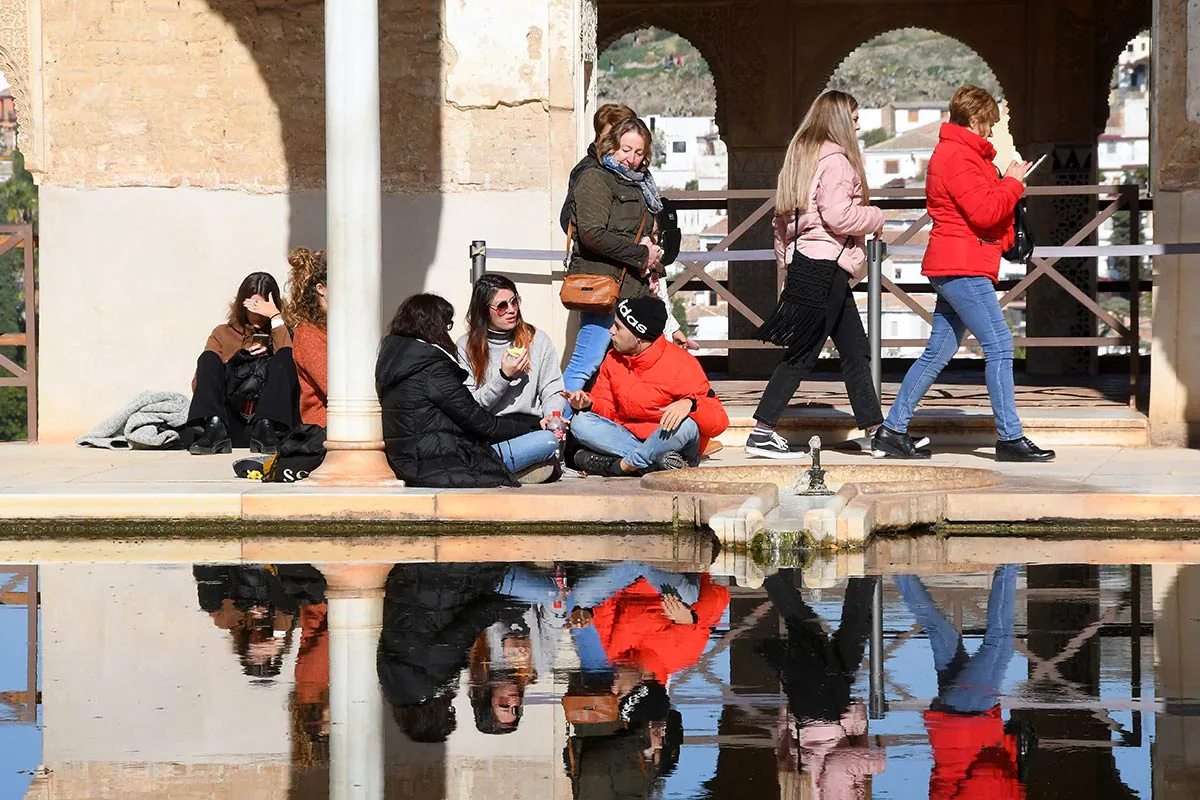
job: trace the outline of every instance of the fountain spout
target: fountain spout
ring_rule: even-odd
[[[829,496],[835,493],[826,486],[824,478],[828,470],[823,469],[820,462],[821,442],[819,436],[813,435],[809,441],[810,453],[812,461],[810,468],[803,473],[808,477],[807,486],[801,490],[802,478],[797,480],[794,489],[794,494],[809,496]]]

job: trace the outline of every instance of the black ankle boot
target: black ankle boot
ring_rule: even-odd
[[[208,420],[203,431],[195,441],[188,448],[190,454],[197,455],[227,454],[232,452],[232,443],[225,425],[220,418],[214,416]]]
[[[573,463],[578,471],[591,475],[616,477],[624,474],[619,465],[621,459],[616,456],[598,453],[582,447],[576,452]]]
[[[996,445],[996,461],[1001,462],[1048,462],[1055,459],[1055,451],[1041,449],[1026,437],[1022,437],[1011,441],[997,440]]]
[[[265,419],[260,419],[253,424],[250,434],[250,453],[273,454],[278,451],[278,436],[273,423]]]
[[[873,435],[871,445],[872,454],[874,458],[928,459],[932,457],[931,451],[922,448],[906,433],[900,433],[892,430],[881,424]]]

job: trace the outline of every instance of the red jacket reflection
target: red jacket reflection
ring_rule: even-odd
[[[1005,733],[999,704],[982,715],[963,715],[928,709],[924,715],[933,754],[933,768],[930,780],[929,800],[1025,800],[1026,793],[1018,778],[1016,737]]]
[[[593,608],[593,621],[610,664],[636,664],[664,685],[670,675],[696,663],[703,651],[713,626],[719,621],[730,601],[727,588],[713,583],[708,574],[701,574],[698,601],[691,607],[697,617],[694,624],[675,624],[662,611],[662,593],[643,578],[617,593],[603,604]]]

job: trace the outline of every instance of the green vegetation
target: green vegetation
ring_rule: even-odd
[[[598,56],[598,97],[600,102],[622,102],[634,108],[640,115],[689,116],[714,116],[716,104],[715,87],[709,65],[686,39],[662,29],[648,28],[622,36]],[[665,66],[670,58],[670,67]]]
[[[829,87],[852,93],[864,107],[879,108],[889,102],[933,100],[948,101],[957,87],[965,83],[980,85],[1000,97],[1000,87],[987,65],[972,49],[954,39],[925,29],[904,29],[880,35],[851,52],[831,78]],[[716,108],[715,87],[708,63],[688,40],[663,29],[649,28],[622,36],[598,56],[598,95],[601,102],[625,102],[643,115],[690,116],[713,116]],[[683,60],[677,67],[674,63],[676,55]],[[673,60],[669,69],[664,66],[668,58]]]
[[[0,256],[0,333],[25,332],[25,288],[23,284],[24,255],[20,249],[12,249]],[[4,224],[34,224],[36,233],[38,201],[37,189],[29,172],[25,169],[23,157],[17,151],[13,161],[13,178],[0,186],[0,215]],[[0,387],[0,442],[27,438],[26,416],[27,412],[26,390],[18,387]],[[5,347],[0,349],[0,353],[20,366],[25,367],[25,348]],[[0,368],[0,377],[11,377],[7,370]]]
[[[928,30],[914,28],[887,32],[863,44],[849,55],[830,79],[829,87],[852,93],[863,107],[878,108],[889,102],[933,100],[948,102],[957,87],[968,83],[983,87],[998,97],[1002,94],[999,84],[985,62],[970,48],[954,39]]]

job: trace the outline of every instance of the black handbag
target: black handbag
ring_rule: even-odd
[[[260,396],[267,380],[269,356],[265,355],[257,356],[242,348],[230,358],[226,365],[226,396],[232,408],[239,408],[248,402],[257,400]]]
[[[660,198],[663,206],[656,216],[656,223],[658,231],[658,239],[657,243],[663,250],[661,262],[664,267],[674,263],[680,251],[682,234],[678,224],[678,214],[673,202],[666,198]]]
[[[1002,253],[1003,258],[1012,263],[1029,264],[1036,245],[1028,226],[1026,200],[1022,198],[1017,201],[1014,210],[1014,244]]]

